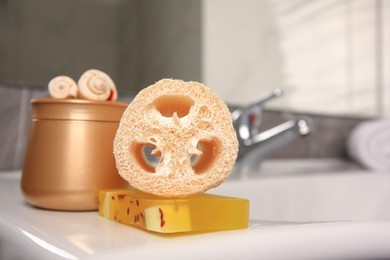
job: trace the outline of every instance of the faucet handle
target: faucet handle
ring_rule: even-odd
[[[279,97],[283,95],[283,90],[279,88],[275,88],[271,92],[245,107],[239,107],[237,108],[232,111],[232,115],[233,121],[235,121],[239,119],[243,114],[253,114],[253,113],[257,114],[261,113],[261,106],[266,102],[277,97]]]
[[[269,93],[253,103],[252,103],[248,106],[248,110],[249,109],[253,107],[261,105],[268,101],[277,97],[279,97],[283,95],[283,90],[279,88],[276,88],[272,90],[273,91]]]

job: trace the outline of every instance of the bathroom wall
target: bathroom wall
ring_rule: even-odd
[[[204,20],[203,27],[203,58],[202,73],[204,82],[213,87],[227,101],[238,104],[253,102],[258,97],[276,87],[282,88],[286,93],[283,97],[268,104],[268,108],[332,115],[372,117],[389,115],[390,95],[382,95],[389,92],[389,50],[389,1],[373,0],[318,0],[314,1],[294,0],[289,1],[277,0],[258,1],[254,0],[219,0],[209,1],[205,0],[203,7]],[[240,89],[240,95],[236,95],[236,89]]]
[[[28,132],[31,119],[31,113],[30,100],[34,98],[47,97],[49,93],[44,89],[40,88],[16,85],[6,85],[0,84],[0,117],[1,121],[0,128],[0,170],[19,169],[23,163],[25,147],[27,140]]]
[[[169,0],[164,1],[142,0],[91,1],[87,0],[37,0],[33,3],[25,0],[0,1],[0,34],[5,35],[0,42],[0,82],[18,83],[24,85],[45,86],[50,78],[61,73],[77,78],[87,69],[94,67],[104,70],[112,76],[121,92],[131,94],[163,77],[181,78],[187,80],[199,80],[214,88],[221,97],[230,103],[243,104],[250,102],[275,87],[281,87],[286,92],[283,97],[268,104],[269,108],[334,115],[371,116],[383,116],[389,113],[388,69],[389,51],[385,47],[389,41],[389,2],[381,0],[318,0],[314,1],[294,0],[289,1],[275,0],[215,0],[191,1]],[[241,95],[235,95],[238,87]]]
[[[383,56],[382,54],[383,59],[382,64],[383,64],[382,71],[383,72],[381,76],[382,80],[383,91],[382,95],[383,116],[390,117],[390,48],[387,46],[390,46],[390,1],[382,1],[382,12],[380,13],[382,22],[382,33],[383,31],[382,38],[381,44],[382,42]]]
[[[121,93],[135,94],[144,87],[164,77],[200,80],[201,18],[201,2],[196,0],[183,1],[177,0],[156,1],[152,0],[100,0],[96,1],[84,0],[38,0],[34,1],[14,0],[12,1],[0,1],[0,35],[5,36],[0,39],[0,82],[19,84],[25,86],[36,86],[45,88],[51,78],[60,74],[67,75],[77,80],[85,70],[93,68],[103,70],[111,76]]]
[[[214,88],[221,97],[232,104],[244,104],[253,100],[275,87],[281,87],[286,91],[284,96],[267,104],[264,116],[264,130],[292,117],[304,114],[312,118],[315,126],[313,134],[305,138],[298,139],[272,154],[269,158],[313,158],[346,157],[344,145],[351,129],[366,118],[390,115],[390,50],[384,46],[390,46],[390,2],[375,0],[319,0],[313,1],[293,0],[289,1],[275,0],[215,0],[191,1],[169,0],[164,1],[142,0],[91,1],[87,0],[39,0],[33,1],[0,1],[0,35],[9,35],[0,39],[0,127],[0,169],[16,169],[22,166],[30,119],[30,98],[47,96],[46,85],[49,78],[61,72],[77,79],[84,70],[93,67],[102,69],[112,76],[122,93],[121,100],[128,102],[139,89],[163,77],[169,77],[201,81]],[[59,47],[63,41],[71,48],[63,49]],[[42,10],[42,5],[50,9]]]
[[[91,1],[87,0],[34,0],[0,1],[0,34],[4,36],[0,42],[0,82],[18,83],[24,85],[45,86],[50,78],[61,73],[78,78],[82,72],[91,67],[102,69],[111,75],[122,92],[134,94],[143,87],[163,77],[171,77],[203,81],[228,102],[238,104],[248,103],[275,87],[282,87],[286,94],[281,98],[268,104],[269,108],[335,115],[370,116],[382,116],[390,114],[389,96],[389,50],[384,47],[389,45],[389,1],[379,0],[318,0],[314,1],[294,0],[289,1],[275,0],[215,0],[191,1],[169,0],[164,1],[142,0]],[[236,95],[237,87],[241,93]]]
[[[163,78],[176,78],[189,81],[190,80],[201,81],[201,41],[202,37],[201,26],[201,7],[202,1],[194,0],[167,0],[163,1],[149,0],[139,0],[134,2],[136,3],[138,15],[136,34],[136,49],[135,54],[132,58],[136,64],[135,68],[134,81],[137,91]]]
[[[82,72],[91,67],[97,67],[117,77],[116,59],[119,54],[115,47],[121,39],[121,34],[117,28],[120,21],[118,14],[123,6],[125,1],[117,1],[115,5],[108,1],[101,1],[71,0],[67,1],[53,0],[38,0],[34,1],[14,0],[12,1],[1,1],[0,16],[2,20],[0,28],[1,35],[7,36],[1,40],[0,79],[4,82],[15,82],[23,85],[43,86],[47,85],[48,78],[56,76],[60,72],[75,78],[79,77]]]

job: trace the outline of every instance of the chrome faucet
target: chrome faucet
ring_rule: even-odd
[[[263,122],[262,113],[264,103],[277,97],[280,97],[284,93],[279,87],[256,102],[244,107],[240,107],[232,109],[231,110],[233,121],[233,125],[236,131],[239,142],[239,150],[236,164],[230,178],[233,179],[249,177],[258,173],[261,162],[268,154],[300,136],[305,136],[311,132],[311,125],[308,118],[298,118],[290,120],[265,131],[261,132],[260,128]]]

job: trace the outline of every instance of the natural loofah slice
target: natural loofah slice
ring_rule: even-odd
[[[117,98],[117,92],[116,87],[112,79],[105,73],[99,70],[91,69],[82,74],[78,82],[79,90],[79,94],[80,98],[91,100],[108,100],[115,101]]]
[[[119,174],[135,188],[145,192],[164,197],[185,197],[201,193],[222,183],[230,174],[237,157],[238,147],[238,142],[232,123],[231,115],[226,105],[212,90],[197,82],[186,82],[179,80],[163,79],[139,92],[133,101],[124,112],[114,142],[114,153]]]
[[[78,87],[76,82],[71,78],[67,76],[57,76],[50,81],[48,85],[48,89],[50,96],[57,99],[76,98],[78,93]]]

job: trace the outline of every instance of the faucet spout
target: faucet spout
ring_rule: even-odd
[[[250,139],[241,141],[236,164],[231,175],[230,179],[254,178],[257,174],[261,163],[268,155],[290,142],[299,137],[308,135],[311,131],[311,124],[309,119],[300,119],[290,120],[258,134],[254,136]]]
[[[310,133],[311,129],[310,125],[306,119],[299,119],[295,120],[290,120],[283,123],[265,131],[257,134],[249,138],[241,140],[241,144],[237,159],[238,161],[244,158],[246,154],[250,152],[255,149],[263,150],[262,154],[266,155],[265,150],[271,150],[269,149],[264,149],[267,142],[268,143],[272,143],[272,150],[275,150],[286,143],[287,141],[285,136],[297,137],[298,136],[304,136]]]
[[[262,124],[263,118],[262,107],[264,103],[283,94],[282,90],[276,89],[269,94],[255,102],[245,107],[241,107],[237,108],[232,111],[233,124],[236,130],[239,142],[239,148],[236,165],[233,170],[232,178],[242,177],[248,173],[255,173],[259,168],[261,161],[270,153],[300,136],[305,136],[311,132],[311,125],[309,119],[299,118],[287,121],[260,133],[260,127]]]
[[[258,111],[258,108],[261,108],[262,105],[268,101],[281,96],[283,95],[283,90],[279,88],[275,88],[272,92],[256,101],[248,105],[247,107],[243,108],[237,108],[231,112],[233,121],[239,121],[242,116],[247,113],[250,112]]]

